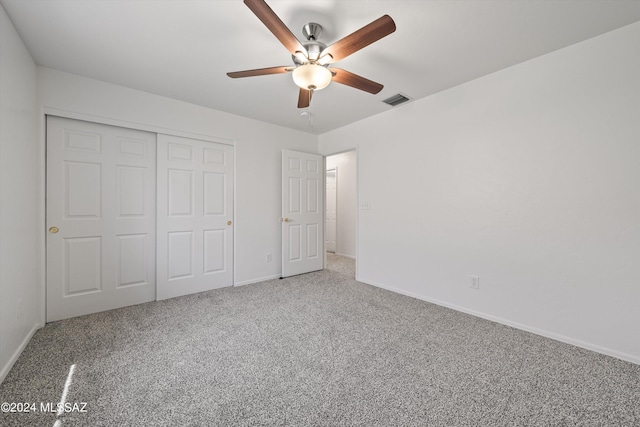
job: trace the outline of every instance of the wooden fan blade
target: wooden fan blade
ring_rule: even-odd
[[[278,67],[273,67],[257,69],[232,72],[227,73],[228,76],[232,78],[239,78],[256,76],[285,73],[291,71],[293,67],[280,66]]]
[[[332,62],[339,61],[367,46],[392,33],[397,29],[392,17],[385,15],[356,31],[332,44],[322,52],[321,56],[327,53],[333,57]]]
[[[302,52],[306,54],[306,50],[294,35],[275,13],[266,3],[264,0],[244,0],[244,2],[251,10],[276,37],[293,56],[298,51]]]
[[[378,93],[383,89],[383,85],[350,72],[342,69],[332,68],[328,68],[334,74],[332,81],[349,86],[374,94]]]
[[[301,88],[300,87],[298,102],[298,108],[305,108],[309,107],[312,95],[312,91]]]

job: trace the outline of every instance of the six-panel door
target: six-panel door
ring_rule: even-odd
[[[287,150],[283,150],[282,155],[282,277],[305,273],[322,269],[324,264],[323,243],[323,209],[324,187],[323,183],[324,169],[322,156],[318,155]]]
[[[233,283],[232,261],[233,257],[233,147],[229,145],[158,134],[158,239],[157,299],[162,299],[229,286]]]
[[[46,205],[47,237],[47,322],[155,300],[155,205],[155,187],[156,167],[155,134],[146,132],[50,116],[47,120],[47,191]]]

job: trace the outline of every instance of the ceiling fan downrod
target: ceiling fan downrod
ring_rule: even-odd
[[[304,24],[302,31],[305,38],[309,41],[313,41],[317,40],[320,36],[323,30],[321,25],[316,23],[311,22],[305,25]]]

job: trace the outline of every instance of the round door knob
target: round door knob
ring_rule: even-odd
[[[284,218],[285,223],[286,222],[289,222],[290,221],[289,218]]]
[[[59,232],[59,228],[54,226],[52,227],[50,227],[49,230],[50,233],[55,234]]]
[[[232,221],[227,221],[227,225],[232,225]]]

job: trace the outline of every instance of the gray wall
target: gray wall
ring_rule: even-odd
[[[370,211],[359,210],[358,272],[360,280],[605,353],[640,364],[640,268],[640,110],[638,100],[640,93],[640,22],[498,72],[320,136],[320,152],[333,153],[350,148],[358,141],[359,203],[370,203]],[[480,275],[480,290],[470,289],[470,275]]]
[[[37,93],[36,66],[1,5],[0,7],[0,381],[4,378],[21,351],[37,328],[41,320],[41,301],[40,286],[42,261],[39,248],[43,225],[40,221],[38,194],[41,190],[41,169],[43,165],[37,139]]]

